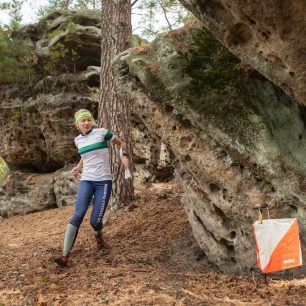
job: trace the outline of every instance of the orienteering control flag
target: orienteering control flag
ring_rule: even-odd
[[[300,244],[298,223],[296,218],[292,218],[288,219],[269,219],[263,220],[261,224],[259,220],[254,223],[254,231],[256,242],[257,263],[259,268],[265,273],[296,267],[302,265],[301,245]]]

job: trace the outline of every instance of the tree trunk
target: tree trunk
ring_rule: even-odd
[[[102,8],[101,43],[101,70],[100,89],[99,120],[99,126],[104,127],[110,130],[119,137],[126,143],[132,169],[132,150],[130,113],[129,106],[126,101],[119,99],[115,91],[111,63],[114,56],[130,47],[131,35],[131,5],[130,1],[124,0],[103,0]],[[111,146],[111,165],[113,176],[113,191],[112,206],[121,206],[127,204],[133,196],[133,184],[132,179],[124,180],[124,170],[119,160],[118,152]]]

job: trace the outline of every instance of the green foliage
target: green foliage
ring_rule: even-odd
[[[49,61],[45,64],[44,69],[49,73],[52,75],[55,75],[62,72],[67,72],[72,70],[72,68],[75,74],[76,72],[76,63],[79,58],[80,58],[76,50],[74,49],[68,49],[64,44],[59,42],[54,45],[50,47],[49,46],[50,57]]]
[[[41,18],[55,11],[56,10],[68,10],[70,1],[60,0],[49,0],[47,5],[40,6],[37,12],[38,17]]]
[[[15,40],[10,38],[4,31],[0,31],[0,72],[1,70],[0,79],[0,84],[4,84],[22,82],[28,79],[31,74],[32,70],[32,50],[25,45]]]
[[[104,1],[98,0],[79,0],[75,1],[71,1],[73,2],[72,8],[73,10],[82,9],[86,9],[101,10],[102,8],[102,2]]]
[[[243,101],[248,101],[250,97],[249,90],[244,77],[236,67],[240,60],[234,56],[223,46],[206,30],[204,26],[194,21],[190,21],[185,27],[162,34],[151,44],[152,48],[143,52],[141,47],[132,48],[139,54],[141,54],[145,76],[142,80],[147,88],[151,91],[159,98],[164,99],[165,91],[177,100],[181,107],[186,107],[183,112],[187,109],[191,109],[203,117],[218,118],[222,118],[219,113],[224,112],[224,116],[240,116],[245,119],[249,116],[248,109],[245,108]],[[170,52],[172,55],[168,58],[167,65],[162,65],[158,67],[151,66],[156,62],[156,56],[162,57],[162,51],[157,55],[153,52],[156,50],[168,50],[168,48],[175,48],[175,52]],[[138,70],[142,61],[138,60]],[[161,45],[165,49],[160,49]]]
[[[41,119],[39,115],[35,110],[33,112],[31,101],[27,100],[23,102],[22,101],[22,106],[17,106],[16,108],[12,108],[10,109],[9,120],[14,123],[18,124],[22,124],[24,126],[29,126],[38,125],[41,123]]]
[[[9,171],[8,165],[5,162],[1,156],[0,157],[0,183],[2,182],[8,173]],[[0,304],[1,306],[1,302]]]
[[[68,68],[64,60],[68,55],[69,51],[65,46],[65,45],[61,43],[58,43],[53,46],[49,47],[50,56],[50,60],[48,62],[45,66],[45,70],[52,74],[57,74],[60,70],[64,71],[68,69]]]

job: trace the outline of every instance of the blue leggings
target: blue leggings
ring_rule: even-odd
[[[81,181],[78,189],[75,208],[74,213],[70,221],[70,223],[78,228],[81,224],[89,206],[90,202],[93,197],[93,207],[90,220],[90,224],[95,231],[100,231],[102,227],[102,220],[110,198],[112,187],[112,180],[106,180],[104,181]]]

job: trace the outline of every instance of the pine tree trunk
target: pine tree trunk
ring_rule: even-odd
[[[132,152],[131,129],[131,123],[129,105],[123,100],[119,99],[115,91],[112,72],[111,63],[114,56],[130,47],[131,35],[131,5],[129,0],[103,0],[101,34],[102,32],[101,45],[101,70],[100,93],[99,118],[99,126],[109,129],[119,137],[126,143],[132,169]],[[132,180],[124,180],[124,170],[119,159],[118,152],[111,146],[111,165],[113,176],[113,191],[112,206],[118,207],[129,203],[134,193]]]

